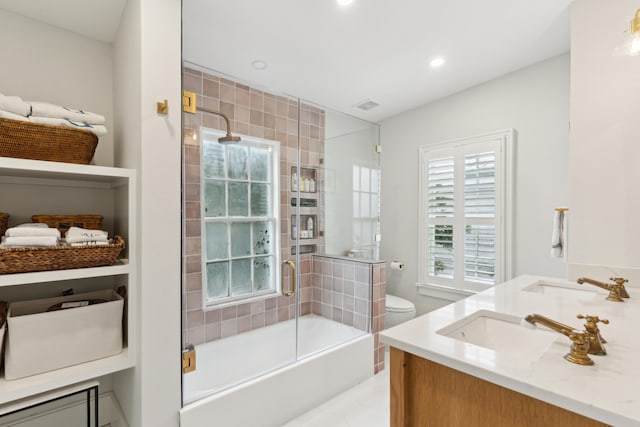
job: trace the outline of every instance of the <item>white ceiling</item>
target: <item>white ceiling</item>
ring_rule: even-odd
[[[261,87],[292,95],[372,121],[378,121],[562,53],[569,51],[569,0],[355,0],[347,7],[341,7],[333,0],[183,0],[183,55],[185,60],[229,75]],[[370,98],[382,105],[368,112],[360,112],[353,105]],[[441,69],[433,70],[426,63],[435,56],[443,56],[447,62]],[[257,59],[266,61],[269,67],[263,71],[254,70],[250,64]]]
[[[108,43],[113,42],[126,0],[0,0],[0,8],[61,28],[77,33],[90,38]]]
[[[186,61],[223,73],[256,86],[300,97],[309,101],[371,121],[378,121],[562,53],[569,51],[569,0],[355,0],[347,7],[339,7],[334,0],[183,0],[183,54]],[[126,0],[0,0],[0,7],[104,42],[113,41]],[[366,113],[356,109],[354,105],[370,98],[382,105]],[[438,70],[431,70],[426,63],[435,56],[443,56],[448,62]],[[267,70],[257,71],[251,67],[251,62],[258,59],[268,62]]]

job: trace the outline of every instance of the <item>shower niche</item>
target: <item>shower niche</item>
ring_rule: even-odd
[[[291,235],[293,241],[298,239],[302,240],[315,239],[318,237],[317,224],[318,222],[317,215],[313,214],[300,214],[300,225],[299,229],[296,225],[296,216],[294,215],[291,216]]]
[[[299,172],[297,166],[291,166],[291,175],[292,179],[291,184],[291,191],[294,192],[300,191],[300,193],[317,193],[318,184],[317,173],[317,169],[311,168],[301,167]]]

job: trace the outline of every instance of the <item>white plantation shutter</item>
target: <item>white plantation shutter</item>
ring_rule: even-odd
[[[454,162],[453,157],[443,157],[428,161],[428,191],[428,213],[430,218],[441,217],[453,217],[454,189]]]
[[[465,156],[464,175],[464,198],[465,204],[464,213],[466,217],[487,218],[491,218],[495,217],[495,166],[496,152],[487,152],[485,153],[479,153],[469,154]]]
[[[421,224],[420,283],[480,290],[495,284],[505,278],[505,246],[506,225],[511,222],[505,218],[506,171],[511,169],[506,166],[508,144],[512,138],[512,133],[509,131],[446,143],[421,147],[421,169],[420,214]]]

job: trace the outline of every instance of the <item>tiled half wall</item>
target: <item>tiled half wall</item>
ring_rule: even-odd
[[[379,342],[378,334],[384,327],[386,283],[386,265],[384,261],[370,261],[318,255],[313,255],[313,302],[312,309],[313,313],[374,334],[374,369],[376,373],[384,368],[384,345]]]

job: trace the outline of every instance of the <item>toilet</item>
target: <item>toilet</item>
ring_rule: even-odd
[[[415,305],[411,302],[405,299],[392,295],[387,294],[385,298],[386,299],[385,306],[385,329],[392,327],[409,320],[415,317],[416,312]]]

